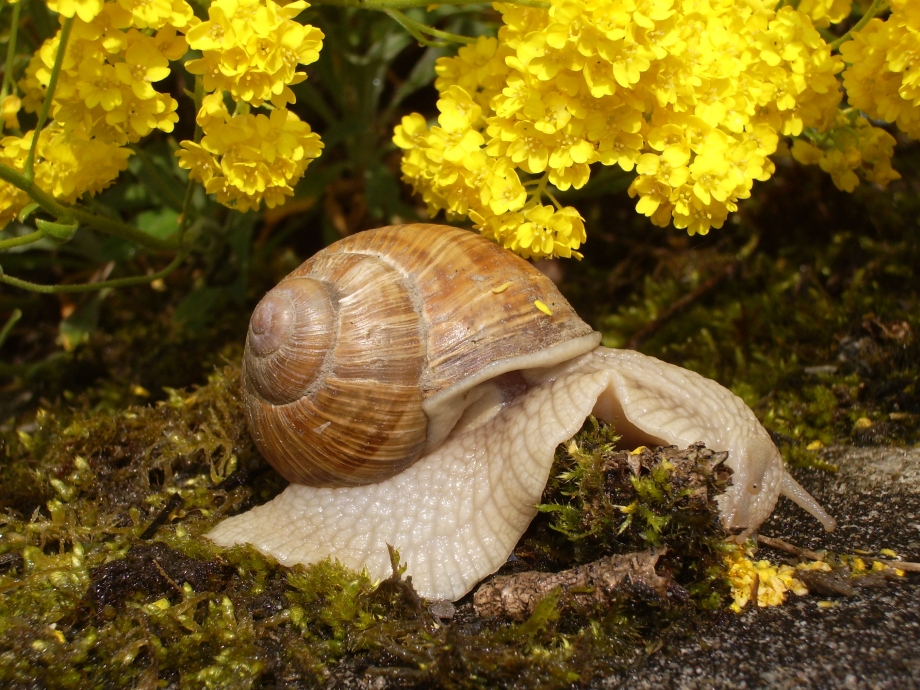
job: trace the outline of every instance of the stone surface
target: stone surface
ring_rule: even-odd
[[[833,599],[817,596],[796,597],[780,608],[748,610],[742,614],[720,613],[714,619],[690,624],[697,634],[672,637],[661,651],[651,656],[628,674],[618,674],[595,682],[593,688],[655,688],[689,690],[712,688],[857,688],[885,689],[920,688],[920,578],[917,574],[878,590],[862,590],[854,597]],[[813,471],[796,472],[796,478],[840,521],[838,531],[827,535],[814,520],[787,501],[781,500],[773,517],[761,527],[761,532],[812,549],[826,548],[847,553],[891,548],[906,560],[920,561],[920,446],[907,449],[850,447],[826,449],[821,456],[840,468],[836,474]],[[763,553],[776,562],[785,555],[765,549]],[[832,601],[827,609],[818,603]]]

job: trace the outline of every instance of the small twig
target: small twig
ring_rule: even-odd
[[[183,505],[184,501],[180,494],[177,492],[172,494],[167,502],[140,536],[140,540],[147,540],[152,539],[159,527],[164,524],[172,512]]]
[[[19,2],[11,6],[13,9],[13,15],[11,19],[10,31],[7,46],[5,69],[2,86],[0,89],[0,106],[6,98],[10,94],[11,88],[15,93],[15,84],[12,77],[17,41],[17,35],[21,9],[23,2]],[[3,133],[4,123],[0,119],[0,133]]]
[[[557,589],[570,593],[582,604],[604,604],[631,585],[655,592],[664,598],[672,581],[668,576],[660,576],[654,570],[659,557],[665,553],[665,548],[644,552],[606,557],[594,562],[557,573],[529,572],[497,577],[479,587],[474,596],[474,606],[477,614],[483,617],[505,616],[517,620],[525,620],[544,596]]]
[[[74,17],[69,17],[64,20],[59,36],[59,45],[50,77],[49,82],[37,121],[29,151],[24,168],[24,175],[30,182],[34,180],[34,162],[39,138],[47,120],[62,67],[70,34],[74,21]]]
[[[155,557],[152,561],[154,565],[163,578],[175,589],[181,594],[183,593],[183,589],[172,579],[162,567],[158,561]]]
[[[648,323],[630,338],[625,347],[634,350],[660,330],[666,324],[685,311],[692,305],[717,288],[728,278],[734,275],[740,266],[740,261],[735,260],[700,285],[696,289],[680,298],[664,311],[660,316]]]
[[[920,572],[920,563],[891,560],[873,559],[872,560],[881,563],[886,566],[893,568],[911,572]]]
[[[743,263],[756,249],[759,243],[759,236],[755,235],[748,242],[737,254],[735,260],[723,267],[719,272],[712,276],[690,293],[676,301],[657,318],[647,324],[631,337],[625,347],[629,349],[636,349],[644,342],[656,333],[666,324],[679,315],[696,302],[720,286],[723,281],[737,274]]]
[[[825,561],[827,554],[813,551],[791,544],[781,539],[767,537],[763,535],[758,535],[757,538],[758,543],[787,552],[801,558],[816,561]],[[913,572],[920,572],[920,563],[859,556],[865,560],[870,560],[874,562],[878,562],[888,567]]]
[[[795,546],[781,539],[768,537],[763,535],[758,535],[757,538],[758,543],[792,554],[800,558],[816,561],[823,561],[826,557],[826,553],[821,553]]]
[[[4,344],[12,329],[22,316],[22,311],[17,308],[12,313],[3,327],[0,331],[0,348]]]
[[[428,47],[445,47],[448,43],[432,40],[425,36],[420,30],[416,22],[412,22],[408,17],[398,10],[389,9],[384,11],[389,17],[395,21],[417,41],[421,45]]]
[[[0,250],[4,250],[33,243],[45,238],[46,234],[41,230],[36,230],[36,231],[23,235],[4,240],[0,240]]]
[[[181,242],[177,239],[159,239],[123,222],[93,213],[79,206],[71,206],[59,201],[49,193],[43,190],[25,175],[6,165],[0,164],[0,178],[25,192],[44,209],[60,221],[76,221],[82,226],[90,226],[102,232],[128,240],[152,250],[173,251],[181,249]]]
[[[423,34],[427,34],[450,42],[465,44],[471,44],[477,42],[476,38],[456,34],[437,29],[409,17],[397,9],[390,9],[385,12],[404,26],[408,25]]]

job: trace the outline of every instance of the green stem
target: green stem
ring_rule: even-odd
[[[830,46],[831,50],[837,50],[844,43],[852,39],[852,34],[860,30],[880,12],[887,7],[887,0],[874,0],[861,19],[848,31],[842,36],[831,43]]]
[[[184,241],[184,236],[191,222],[191,206],[196,183],[189,174],[188,181],[183,202],[179,226],[178,236],[180,241]],[[204,95],[203,80],[201,76],[196,76],[195,83],[194,99],[196,118],[196,124],[194,132],[194,143],[200,143],[203,133],[202,127],[197,124],[197,115],[200,110]]]
[[[12,329],[22,316],[22,311],[17,308],[12,313],[0,332],[0,348],[4,344],[8,336]]]
[[[317,0],[310,5],[322,5],[368,9],[382,11],[393,9],[400,10],[420,7],[425,8],[432,4],[431,0]],[[550,3],[542,0],[518,0],[507,3],[535,8],[546,9],[550,8]],[[478,0],[452,0],[446,4],[459,6],[466,5],[478,5],[489,4]]]
[[[447,44],[436,41],[430,39],[420,32],[417,28],[407,21],[405,15],[395,10],[384,10],[384,12],[400,25],[406,31],[421,45],[428,47],[441,47]]]
[[[12,79],[13,65],[16,51],[18,27],[20,17],[21,7],[24,1],[20,1],[14,5],[6,56],[5,69],[2,87],[0,90],[0,106],[10,93],[13,82]],[[0,133],[2,133],[4,125],[2,120],[0,120]]]
[[[59,45],[50,77],[48,86],[35,128],[28,156],[25,165],[25,177],[31,182],[34,178],[34,161],[40,134],[46,123],[62,67],[70,34],[74,21],[74,16],[64,20],[59,37]]]
[[[542,201],[542,195],[545,193],[549,178],[549,171],[547,171],[538,181],[536,188],[529,194],[530,197],[523,209],[527,209]]]
[[[399,23],[418,40],[423,43],[430,43],[430,41],[425,40],[418,34],[427,34],[447,41],[464,44],[468,44],[475,43],[477,39],[459,35],[439,30],[412,19],[399,10],[393,9],[389,9],[384,12]]]
[[[0,240],[0,250],[4,250],[28,244],[39,241],[45,237],[45,233],[41,230],[37,230],[25,235],[4,240]]]
[[[549,198],[556,208],[558,210],[562,210],[562,205],[548,189],[544,188],[543,193]]]
[[[179,239],[162,240],[151,236],[125,223],[93,213],[79,207],[62,204],[23,175],[5,165],[0,164],[0,178],[25,192],[46,211],[60,220],[64,219],[75,220],[80,224],[92,227],[102,232],[128,240],[152,250],[173,251],[182,247]]]
[[[115,288],[150,283],[158,279],[165,277],[175,270],[185,259],[191,251],[187,248],[180,252],[163,270],[153,274],[75,285],[47,285],[35,283],[6,275],[0,270],[0,282],[26,290],[47,294],[78,293],[94,291],[107,288]]]

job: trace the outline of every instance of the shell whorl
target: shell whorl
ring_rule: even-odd
[[[305,262],[265,296],[253,314],[244,357],[243,396],[252,435],[265,458],[289,481],[315,486],[343,486],[373,483],[394,475],[418,459],[425,447],[430,425],[423,407],[424,400],[460,385],[458,401],[465,395],[461,381],[487,368],[495,369],[504,360],[519,360],[592,333],[550,281],[527,262],[474,233],[441,226],[408,225],[363,232],[337,242]],[[553,313],[547,316],[533,304],[540,299]]]
[[[334,342],[336,323],[335,307],[325,284],[308,278],[297,278],[284,281],[265,295],[252,314],[246,346],[251,356],[245,358],[248,374],[256,391],[264,400],[277,405],[294,402],[307,393],[311,385],[315,383]]]

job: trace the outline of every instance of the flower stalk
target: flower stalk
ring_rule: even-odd
[[[31,183],[34,179],[34,160],[40,135],[46,123],[62,67],[71,31],[74,21],[74,17],[69,17],[64,20],[60,34],[58,49],[46,92],[35,128],[28,156],[25,163],[25,177]]]
[[[2,105],[6,98],[10,93],[13,86],[12,75],[17,43],[18,25],[19,24],[22,2],[18,2],[12,6],[13,10],[13,15],[11,21],[10,32],[8,41],[4,76],[2,86],[0,89],[0,105]],[[5,124],[0,119],[0,133],[2,133]]]
[[[102,232],[134,242],[148,249],[160,251],[175,251],[181,247],[181,242],[177,239],[161,240],[120,221],[96,214],[76,206],[71,206],[60,203],[54,197],[38,187],[35,183],[24,175],[5,165],[0,164],[0,178],[25,192],[46,211],[62,222],[76,221],[81,225],[89,226]]]
[[[866,12],[854,26],[841,37],[830,43],[831,50],[836,50],[844,43],[852,39],[852,34],[856,33],[866,26],[877,14],[885,9],[888,5],[887,0],[874,0]]]
[[[148,284],[156,280],[166,277],[182,264],[191,251],[188,247],[180,251],[172,261],[161,271],[143,276],[135,276],[91,283],[72,285],[45,285],[23,280],[12,276],[6,275],[0,266],[0,283],[4,283],[14,287],[44,294],[57,294],[90,292],[110,288],[117,288],[135,285]]]

